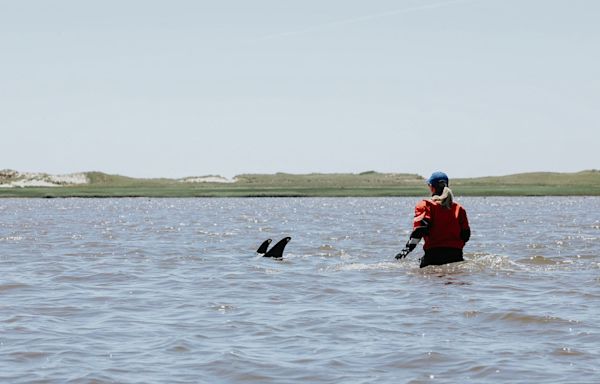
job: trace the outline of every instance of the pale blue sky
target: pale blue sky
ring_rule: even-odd
[[[139,177],[255,173],[358,172],[369,170],[426,174],[439,169],[455,177],[505,174],[532,171],[575,171],[600,167],[597,151],[600,140],[600,0],[480,0],[446,1],[427,0],[365,1],[348,0],[82,1],[0,1],[0,127],[3,143],[0,153],[0,168],[57,173],[96,170]]]

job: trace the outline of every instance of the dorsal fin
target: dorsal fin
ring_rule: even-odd
[[[283,254],[283,252],[287,244],[291,239],[291,237],[286,237],[281,240],[268,251],[264,256],[265,257],[282,258]]]
[[[268,246],[269,246],[272,241],[273,240],[269,238],[263,242],[257,250],[256,252],[260,254],[264,254],[267,253]]]

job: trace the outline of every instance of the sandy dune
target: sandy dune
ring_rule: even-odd
[[[0,173],[0,188],[29,187],[56,187],[72,185],[80,185],[90,183],[85,173],[77,173],[58,175],[51,175],[43,173],[38,173],[28,172],[22,173],[12,170],[2,170]]]

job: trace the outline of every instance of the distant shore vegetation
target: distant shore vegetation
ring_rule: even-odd
[[[423,176],[409,173],[380,173],[372,170],[358,173],[331,173],[291,174],[287,173],[265,174],[242,174],[230,179],[217,175],[194,176],[178,179],[158,178],[142,179],[96,172],[86,172],[64,175],[53,175],[42,173],[22,173],[12,170],[0,170],[0,197],[180,197],[364,197],[387,196],[424,196],[428,193]],[[555,195],[560,196],[583,195],[600,196],[600,171],[595,169],[572,173],[539,172],[487,177],[451,179],[451,187],[457,196],[534,196]]]

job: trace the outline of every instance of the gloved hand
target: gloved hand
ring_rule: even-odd
[[[410,248],[406,247],[405,246],[395,257],[395,259],[401,259],[405,257],[411,252]]]
[[[410,252],[414,250],[417,244],[418,243],[411,242],[410,239],[405,246],[395,257],[396,259],[400,259],[406,257]]]

